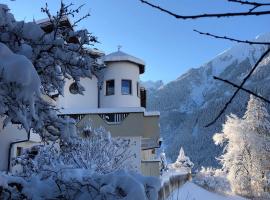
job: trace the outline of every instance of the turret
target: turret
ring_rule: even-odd
[[[144,61],[140,59],[130,55],[119,50],[106,56],[105,56],[103,61],[106,65],[103,75],[104,75],[103,81],[103,86],[100,92],[100,107],[103,108],[132,107],[141,107],[140,94],[139,78],[140,74],[144,73],[145,65]]]

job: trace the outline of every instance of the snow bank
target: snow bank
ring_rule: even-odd
[[[168,200],[244,200],[246,199],[238,196],[224,196],[210,192],[200,187],[193,183],[189,182],[173,192],[168,198]]]
[[[48,176],[33,176],[29,179],[25,179],[18,177],[5,174],[0,174],[0,199],[32,199],[36,200],[49,199],[74,199],[79,200],[90,199],[100,200],[104,199],[111,200],[117,199],[130,200],[156,200],[159,187],[159,182],[157,178],[151,177],[144,177],[138,174],[132,173],[125,171],[118,171],[105,175],[93,174],[89,171],[84,169],[64,169],[59,171],[55,170],[48,171]],[[51,176],[51,174],[55,174],[55,176]]]

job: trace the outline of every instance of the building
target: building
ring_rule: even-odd
[[[66,84],[64,90],[64,97],[59,96],[57,100],[58,106],[61,107],[61,114],[70,116],[76,119],[78,128],[88,126],[89,120],[94,128],[103,127],[110,132],[113,137],[127,137],[138,142],[137,149],[139,148],[140,155],[135,156],[141,160],[136,164],[145,175],[159,175],[159,161],[156,157],[156,150],[160,145],[159,112],[147,112],[145,109],[146,101],[145,94],[146,92],[144,88],[140,86],[139,80],[139,76],[144,73],[145,67],[144,61],[118,50],[118,51],[105,56],[101,59],[107,67],[102,71],[103,77],[100,85],[98,84],[100,80],[94,75],[91,80],[87,78],[80,81],[85,90],[84,95],[77,94],[76,88],[70,79]]]
[[[64,96],[59,96],[55,97],[56,104],[60,110],[61,115],[67,115],[75,119],[78,129],[90,124],[94,128],[103,127],[110,132],[113,137],[121,137],[128,138],[135,143],[131,149],[137,154],[136,159],[132,161],[144,175],[159,176],[159,161],[156,155],[156,149],[160,147],[159,112],[146,112],[146,90],[140,86],[139,79],[140,75],[144,73],[145,69],[145,65],[144,61],[140,59],[123,52],[119,49],[115,52],[101,57],[100,62],[104,63],[105,67],[101,72],[102,76],[98,77],[94,75],[90,78],[85,78],[80,81],[81,85],[85,88],[84,95],[78,94],[77,85],[71,80],[67,80],[64,89]],[[10,170],[10,163],[11,159],[21,154],[24,148],[28,148],[36,144],[40,141],[38,136],[31,133],[27,133],[23,130],[19,130],[15,125],[9,125],[8,127],[0,131],[0,155],[2,162],[0,162],[0,170]],[[50,24],[45,19],[40,22],[42,28],[46,31],[50,31]],[[64,19],[62,23],[66,26],[70,25],[69,19]],[[75,39],[69,42],[76,42],[76,37]]]

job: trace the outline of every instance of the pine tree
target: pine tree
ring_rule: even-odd
[[[189,157],[185,156],[185,153],[183,148],[181,146],[178,157],[174,164],[173,165],[174,168],[179,169],[187,169],[191,170],[189,169],[193,168],[194,164],[190,161]]]

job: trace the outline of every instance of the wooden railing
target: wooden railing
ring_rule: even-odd
[[[190,173],[186,174],[176,174],[171,176],[168,180],[169,181],[164,182],[162,186],[159,191],[158,198],[158,200],[167,200],[167,199],[170,195],[172,193],[178,188],[184,184],[192,178]]]

